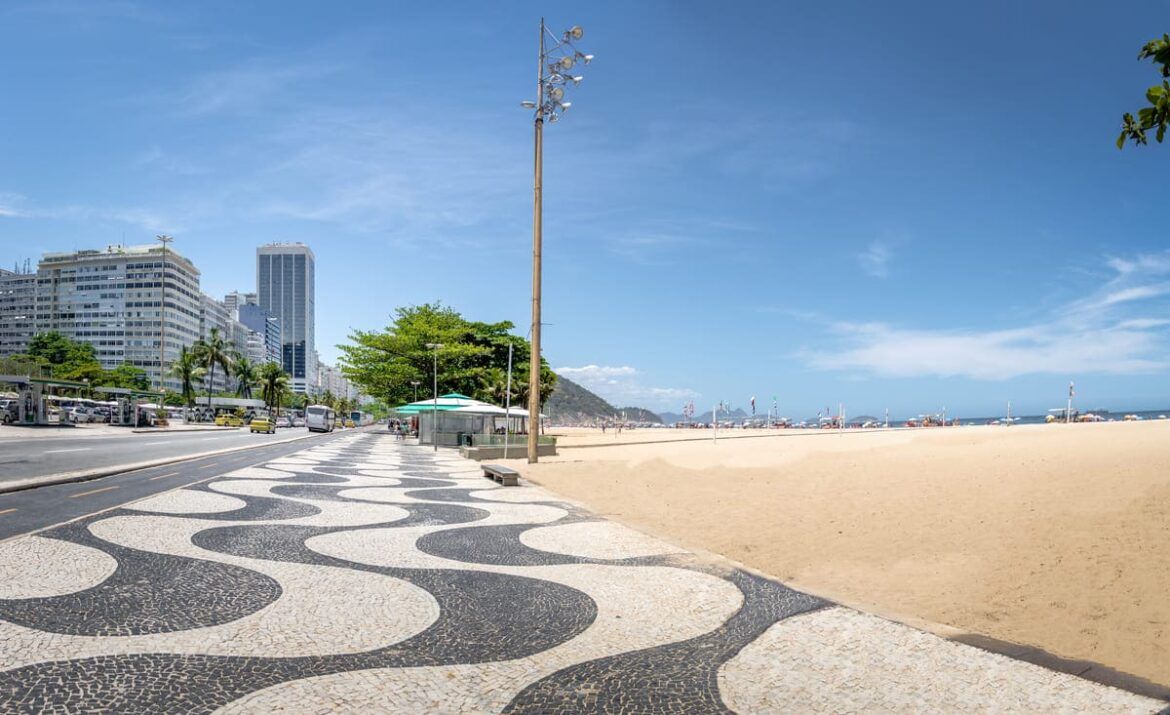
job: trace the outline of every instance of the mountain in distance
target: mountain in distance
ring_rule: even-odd
[[[627,422],[661,422],[660,418],[652,412],[643,408],[633,407],[616,408],[601,397],[563,376],[558,376],[556,387],[544,406],[544,412],[552,422],[562,424],[594,423],[600,420],[612,420],[625,412]]]
[[[617,414],[628,422],[643,423],[662,423],[663,419],[657,414],[647,409],[638,407],[622,407],[617,409]]]

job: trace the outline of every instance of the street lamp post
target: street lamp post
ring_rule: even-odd
[[[579,85],[584,77],[570,74],[578,61],[589,64],[594,56],[578,51],[573,43],[583,37],[583,28],[575,25],[557,37],[548,30],[542,17],[539,34],[537,100],[521,102],[522,107],[534,110],[534,210],[532,316],[528,410],[529,414],[529,430],[527,446],[529,464],[538,462],[537,449],[539,434],[540,394],[540,353],[542,253],[542,187],[543,127],[546,117],[551,124],[557,122],[561,114],[569,109],[572,103],[564,101],[567,84]],[[551,46],[546,46],[546,37],[551,39]]]
[[[437,424],[437,401],[438,397],[437,388],[437,358],[438,352],[443,346],[443,344],[437,343],[427,343],[425,348],[434,350],[433,363],[433,392],[434,398],[432,416],[432,439],[434,451],[437,452],[437,437],[438,433]]]
[[[168,246],[174,239],[170,235],[160,234],[155,237],[162,245],[161,293],[159,317],[160,327],[159,356],[159,380],[158,385],[161,391],[164,383],[165,363],[165,311],[166,289],[166,274]]]

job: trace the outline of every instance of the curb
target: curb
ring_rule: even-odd
[[[198,454],[194,454],[136,463],[119,465],[90,470],[40,476],[16,482],[0,484],[0,495],[39,487],[88,481],[125,472],[141,470],[186,461],[221,455],[312,438],[318,436],[317,432],[301,436],[260,444],[236,447]]]
[[[185,427],[181,428],[136,428],[130,429],[131,433],[142,434],[168,434],[186,432],[225,432],[231,430],[236,430],[243,429],[243,427]]]

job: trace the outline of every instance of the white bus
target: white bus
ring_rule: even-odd
[[[305,408],[305,422],[308,430],[314,432],[332,432],[336,424],[336,413],[333,409],[323,405],[310,405]]]

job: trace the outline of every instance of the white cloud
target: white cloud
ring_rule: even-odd
[[[15,218],[25,217],[29,214],[18,208],[23,201],[23,197],[17,194],[4,193],[0,193],[0,217]]]
[[[888,377],[965,377],[983,380],[1001,380],[1029,374],[1146,373],[1167,369],[1170,363],[1158,356],[1158,348],[1164,342],[1150,330],[1111,328],[1073,331],[1057,326],[1036,326],[1000,331],[945,332],[901,329],[882,324],[840,324],[835,328],[844,338],[845,346],[840,351],[824,351],[808,354],[810,365],[826,369],[858,370]]]
[[[656,410],[678,410],[684,402],[699,397],[700,393],[688,388],[653,387],[643,384],[640,373],[632,366],[609,366],[588,365],[580,367],[558,367],[555,372],[568,378],[602,397],[616,407],[643,407]]]
[[[857,260],[863,271],[874,277],[885,278],[889,275],[888,265],[892,257],[892,252],[889,246],[880,241],[872,241],[866,250],[856,256]]]
[[[1002,380],[1029,374],[1140,374],[1170,370],[1170,320],[1122,314],[1124,310],[1166,311],[1164,297],[1170,294],[1170,282],[1157,280],[1170,272],[1170,253],[1125,259],[1112,258],[1104,263],[1115,276],[1086,297],[1055,308],[1048,321],[992,330],[935,330],[908,328],[883,323],[830,323],[826,326],[837,344],[829,349],[803,349],[799,354],[814,368],[858,372],[890,377],[964,377],[982,380]]]

